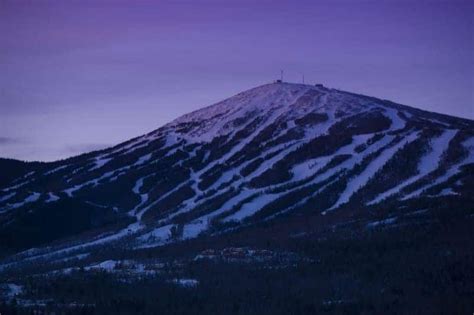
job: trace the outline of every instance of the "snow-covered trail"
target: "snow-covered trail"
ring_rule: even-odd
[[[330,161],[336,156],[341,155],[356,155],[355,150],[357,146],[362,145],[370,138],[374,135],[372,134],[368,134],[362,135],[353,136],[352,140],[354,140],[349,144],[341,147],[336,151],[333,154],[310,159],[298,164],[294,165],[291,170],[293,175],[292,179],[293,181],[302,180],[312,176],[322,169],[327,166]],[[370,152],[372,148],[370,148],[365,152]],[[387,139],[392,139],[392,137],[384,137]],[[361,156],[366,154],[364,152]],[[379,144],[382,142],[378,142]]]
[[[190,182],[188,181],[186,181],[178,185],[174,188],[172,190],[168,191],[160,196],[160,197],[141,209],[136,215],[140,220],[146,212],[155,206],[161,201],[172,194],[180,189]],[[138,207],[137,210],[138,212]]]
[[[269,159],[264,159],[261,164],[246,177],[237,181],[236,185],[241,187],[243,183],[248,183],[253,179],[263,174],[267,170],[273,167],[278,161],[283,159],[288,155],[293,152],[301,146],[307,143],[317,137],[326,134],[330,127],[334,125],[338,120],[334,118],[334,111],[328,111],[328,120],[313,127],[305,130],[305,136],[300,139],[294,140],[280,144],[275,147],[264,150],[254,159],[243,164],[223,174],[209,189],[214,189],[218,187],[227,180],[231,179],[234,175],[238,175],[243,168],[253,161],[264,157],[275,152],[281,151],[279,153]],[[326,102],[327,96],[325,93],[321,99],[321,102]],[[288,127],[279,134],[275,136],[275,138],[286,131],[286,132],[292,127]],[[312,130],[309,134],[308,130]]]
[[[148,153],[138,158],[136,162],[126,165],[114,170],[103,173],[101,176],[95,178],[70,187],[62,191],[70,197],[72,197],[76,192],[89,185],[96,187],[101,181],[106,180],[110,182],[117,180],[121,176],[134,167],[138,171],[143,165],[143,164],[151,159],[152,154]],[[104,159],[108,161],[111,159]]]
[[[454,176],[461,172],[461,168],[466,165],[474,163],[474,138],[470,138],[461,144],[466,148],[468,152],[468,156],[461,161],[447,169],[445,173],[441,176],[437,178],[432,182],[420,188],[401,198],[401,200],[405,200],[418,197],[426,191],[431,188],[444,183]]]
[[[295,187],[282,193],[275,194],[269,193],[265,193],[268,187],[262,189],[246,190],[232,199],[218,210],[200,218],[197,220],[204,221],[231,210],[237,204],[254,194],[259,196],[246,203],[236,212],[228,217],[224,218],[224,222],[229,221],[238,221],[243,219],[256,213],[271,202],[298,189],[304,188],[316,184],[323,182],[332,176],[346,169],[352,169],[355,165],[363,160],[367,156],[375,152],[381,148],[387,145],[393,140],[394,136],[386,136],[371,146],[365,152],[356,155],[339,165],[328,170],[307,183]],[[273,188],[293,183],[304,178],[312,177],[318,170],[323,168],[334,156],[342,154],[353,154],[356,147],[364,142],[374,134],[355,136],[352,143],[339,149],[333,155],[317,158],[324,159],[325,163],[323,163],[317,168],[308,169],[304,177],[294,176],[292,181],[277,185]],[[406,144],[406,141],[401,141],[396,148],[391,150],[396,150]],[[409,137],[408,141],[413,141],[417,136],[416,132]],[[308,160],[296,167],[301,168],[304,164],[308,165]],[[391,152],[389,148],[386,156],[391,156]],[[313,158],[309,163],[315,163]]]
[[[275,194],[264,194],[257,197],[248,202],[244,203],[237,212],[227,217],[222,220],[223,222],[236,221],[240,221],[244,219],[253,215],[259,211],[265,206],[271,202],[277,199],[283,195],[283,193],[277,193]]]
[[[0,202],[4,202],[15,196],[18,193],[14,192],[10,192],[12,193],[7,193],[7,194],[1,197],[0,198]]]
[[[22,261],[32,261],[40,259],[44,259],[58,255],[72,255],[76,251],[83,250],[89,248],[93,246],[100,245],[114,241],[118,240],[126,236],[131,234],[132,230],[136,230],[139,228],[139,224],[138,222],[130,224],[127,228],[123,229],[116,233],[111,234],[107,236],[100,236],[95,239],[94,240],[79,244],[78,245],[66,246],[60,249],[56,249],[48,252],[48,247],[38,248],[38,250],[41,250],[45,253],[34,254],[29,256],[22,259]],[[9,263],[0,265],[0,270],[11,265],[17,263],[15,262]]]
[[[331,211],[348,202],[355,193],[367,184],[370,179],[380,170],[397,151],[407,144],[417,139],[419,133],[412,133],[402,140],[391,147],[383,151],[358,175],[349,181],[345,189],[339,197],[338,201],[330,208],[326,211]],[[379,148],[389,144],[393,140],[394,136],[386,136],[380,141]],[[370,146],[370,151],[363,155],[366,156],[376,151],[378,147]]]
[[[129,215],[134,216],[135,216],[138,222],[141,222],[142,214],[143,216],[144,211],[139,211],[140,208],[148,201],[149,197],[148,193],[142,193],[141,190],[142,186],[143,188],[144,181],[145,179],[150,177],[154,175],[155,174],[151,174],[146,176],[145,176],[138,179],[135,184],[132,190],[134,193],[140,197],[140,201],[129,213]]]
[[[114,200],[115,196],[110,197],[113,203],[130,205],[124,210],[137,221],[124,228],[90,238],[56,246],[47,249],[38,249],[37,253],[51,251],[51,255],[82,251],[86,248],[104,244],[135,246],[150,238],[155,245],[178,240],[173,227],[183,227],[182,239],[195,237],[216,220],[246,224],[265,208],[265,219],[262,212],[257,219],[267,220],[279,214],[291,211],[331,191],[335,182],[340,195],[334,197],[335,205],[314,205],[314,209],[325,213],[346,204],[357,197],[397,151],[419,137],[420,131],[425,128],[420,121],[423,114],[403,107],[392,106],[387,102],[317,86],[277,83],[252,89],[213,105],[181,117],[155,131],[112,148],[91,154],[82,159],[72,160],[71,164],[55,164],[38,173],[62,170],[57,190],[51,192],[32,189],[22,191],[21,198],[28,197],[27,192],[37,191],[41,193],[40,202],[56,201],[64,193],[72,197],[84,198],[97,186],[112,184],[111,188],[122,189],[131,200]],[[395,182],[392,188],[380,194],[366,196],[367,200],[381,200],[396,194],[438,168],[439,158],[455,134],[456,124],[447,119],[446,124],[434,126],[427,121],[429,128],[450,129],[432,141],[433,150],[423,156],[415,156],[420,162],[418,173],[408,179]],[[473,161],[468,158],[447,170],[445,174],[411,195],[416,196],[432,186],[447,180]],[[319,156],[318,141],[310,142],[316,138],[329,134],[352,139],[349,145],[321,142],[324,152],[334,152],[325,156]],[[164,180],[173,176],[172,171],[181,168],[179,183],[162,185],[158,174],[164,174]],[[279,199],[298,195],[297,200],[289,206],[285,203],[272,204],[271,208],[266,206]],[[283,173],[266,171],[280,165],[282,159],[285,163]],[[157,219],[149,224],[147,212],[157,210]],[[194,190],[186,200],[179,193],[190,187]],[[15,192],[4,191],[1,198],[11,198]],[[177,204],[168,205],[170,195]],[[263,174],[262,180],[250,182]],[[316,157],[304,161],[303,156]],[[256,139],[265,139],[257,144]],[[156,188],[165,186],[156,193]],[[19,182],[30,180],[26,177]]]
[[[286,110],[286,106],[280,106],[276,108],[270,108],[270,114],[266,120],[255,130],[250,135],[233,147],[230,151],[220,158],[212,162],[204,168],[197,172],[193,172],[191,178],[195,179],[192,187],[197,193],[195,196],[187,200],[182,208],[165,219],[160,221],[164,222],[168,221],[178,215],[189,211],[197,205],[196,201],[202,193],[198,187],[200,178],[203,174],[220,164],[224,164],[238,152],[239,152],[252,141],[266,128],[275,122]],[[261,173],[268,167],[290,152],[298,145],[310,140],[311,139],[304,139],[303,141],[297,140],[294,145],[287,148],[277,156],[261,164],[245,181],[247,181]],[[226,180],[231,178],[240,172],[244,165],[241,165],[240,167],[222,175],[210,188],[216,188]],[[289,107],[300,97],[306,93],[309,90],[306,88],[293,95],[288,94],[286,101]],[[330,120],[317,129],[320,130],[328,130],[330,126],[334,123],[334,120]],[[242,178],[237,183],[233,183],[235,187],[241,186],[243,182]],[[259,157],[262,157],[269,152],[262,152]],[[326,100],[323,97],[323,102]]]
[[[18,208],[23,206],[26,204],[36,202],[41,196],[41,194],[37,192],[31,192],[29,196],[24,199],[23,201],[11,204],[8,204],[2,208],[0,208],[0,213],[4,213],[4,212]]]
[[[400,118],[398,114],[400,114],[398,110],[392,108],[384,107],[385,112],[388,116],[388,117],[392,122],[390,129],[392,131],[398,131],[404,129],[406,125],[406,121]]]
[[[356,155],[339,165],[328,170],[305,184],[299,185],[282,193],[274,194],[270,193],[266,193],[267,190],[278,187],[297,182],[297,179],[270,187],[258,189],[246,189],[236,196],[230,199],[221,207],[215,211],[194,220],[194,224],[201,222],[202,231],[206,229],[205,223],[217,216],[229,211],[241,202],[253,195],[259,195],[251,201],[257,200],[258,204],[251,209],[251,202],[247,203],[248,205],[244,207],[245,204],[235,213],[224,219],[225,221],[238,220],[243,219],[256,213],[271,202],[283,196],[291,193],[298,189],[305,188],[322,182],[328,179],[332,176],[346,169],[351,169],[366,156],[374,152],[378,149],[388,144],[394,138],[391,136],[387,136],[367,149],[362,155]],[[354,141],[350,144],[341,148],[329,157],[328,162],[332,156],[344,153],[353,152],[355,147],[363,142],[372,135],[364,135],[355,137]],[[318,168],[307,174],[306,178],[311,177],[316,173]]]
[[[389,197],[400,192],[403,188],[417,181],[432,172],[436,170],[439,166],[440,161],[443,153],[448,149],[449,143],[454,137],[458,130],[446,130],[442,135],[430,141],[431,151],[424,155],[419,162],[418,167],[418,174],[414,176],[394,187],[380,194],[376,198],[366,204],[371,205],[376,204]]]

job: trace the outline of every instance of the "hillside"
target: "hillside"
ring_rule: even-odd
[[[13,280],[19,274],[44,274],[77,268],[88,270],[110,270],[131,260],[140,261],[145,267],[157,263],[151,258],[193,256],[208,249],[214,250],[200,255],[206,257],[252,257],[260,255],[291,264],[302,252],[295,250],[293,240],[303,247],[329,237],[336,247],[354,238],[369,244],[380,243],[367,235],[379,230],[379,240],[386,239],[386,229],[395,234],[391,242],[406,242],[404,231],[411,231],[414,242],[436,233],[440,224],[456,223],[463,241],[472,225],[474,196],[474,121],[428,112],[380,99],[318,86],[284,83],[271,83],[245,91],[216,104],[185,115],[152,132],[107,149],[44,165],[27,173],[23,172],[0,192],[0,254],[3,258],[0,269]],[[271,250],[271,253],[245,252],[243,246]],[[230,246],[241,248],[234,252],[219,252]],[[415,232],[420,227],[426,230],[426,234]],[[311,257],[315,252],[302,251]],[[289,249],[300,254],[288,254]]]

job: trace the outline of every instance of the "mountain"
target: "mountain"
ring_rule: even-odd
[[[16,179],[25,175],[39,168],[43,164],[40,162],[27,162],[10,159],[0,158],[0,168],[2,171],[0,175],[0,187],[9,186],[7,185]]]
[[[137,259],[160,248],[185,248],[192,245],[224,247],[231,239],[250,240],[262,247],[276,240],[283,246],[293,238],[319,236],[341,231],[341,235],[361,235],[375,229],[399,229],[423,226],[446,221],[460,220],[472,227],[474,196],[474,121],[424,111],[384,100],[325,87],[277,82],[250,89],[213,105],[185,115],[154,131],[110,148],[51,163],[34,164],[13,179],[3,180],[0,195],[0,253],[3,258],[0,270],[11,272],[22,270],[27,273],[49,272],[65,268],[115,265],[119,256]],[[37,266],[38,262],[48,262],[48,266]]]
[[[281,216],[290,216],[306,212],[335,215],[341,211],[361,210],[367,214],[388,207],[401,209],[418,200],[436,200],[440,197],[447,197],[454,202],[471,203],[472,173],[474,158],[474,122],[422,111],[386,101],[318,86],[283,83],[272,83],[248,90],[216,104],[188,114],[148,134],[107,149],[44,165],[18,178],[2,189],[0,196],[1,235],[11,241],[3,243],[2,251],[13,252],[81,234],[79,243],[87,245],[127,239],[127,245],[136,248],[161,245],[170,241],[197,237],[200,233],[244,225]]]

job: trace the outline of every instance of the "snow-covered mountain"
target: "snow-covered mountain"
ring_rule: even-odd
[[[19,171],[19,176],[4,186],[0,193],[0,249],[6,266],[13,261],[86,254],[110,246],[132,250],[154,247],[207,235],[216,237],[237,229],[251,229],[257,225],[309,217],[323,225],[355,222],[360,226],[369,227],[384,224],[408,224],[417,218],[421,220],[439,211],[448,216],[453,212],[472,215],[474,172],[474,121],[424,111],[383,100],[324,87],[289,83],[271,83],[245,91],[216,104],[185,115],[154,131],[111,148],[52,163],[37,164]],[[301,226],[309,224],[302,219]]]

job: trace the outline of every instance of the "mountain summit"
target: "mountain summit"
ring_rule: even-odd
[[[4,266],[10,266],[12,262],[91,253],[107,246],[133,251],[166,245],[200,237],[218,237],[234,231],[256,231],[262,224],[276,227],[287,235],[325,229],[351,221],[356,229],[381,224],[408,224],[430,219],[436,213],[448,216],[469,215],[474,181],[474,121],[424,111],[383,100],[324,87],[289,83],[271,83],[245,91],[218,103],[185,115],[154,131],[111,148],[52,163],[36,164],[18,171],[18,177],[4,185],[0,192],[0,239],[0,252],[5,258]]]

